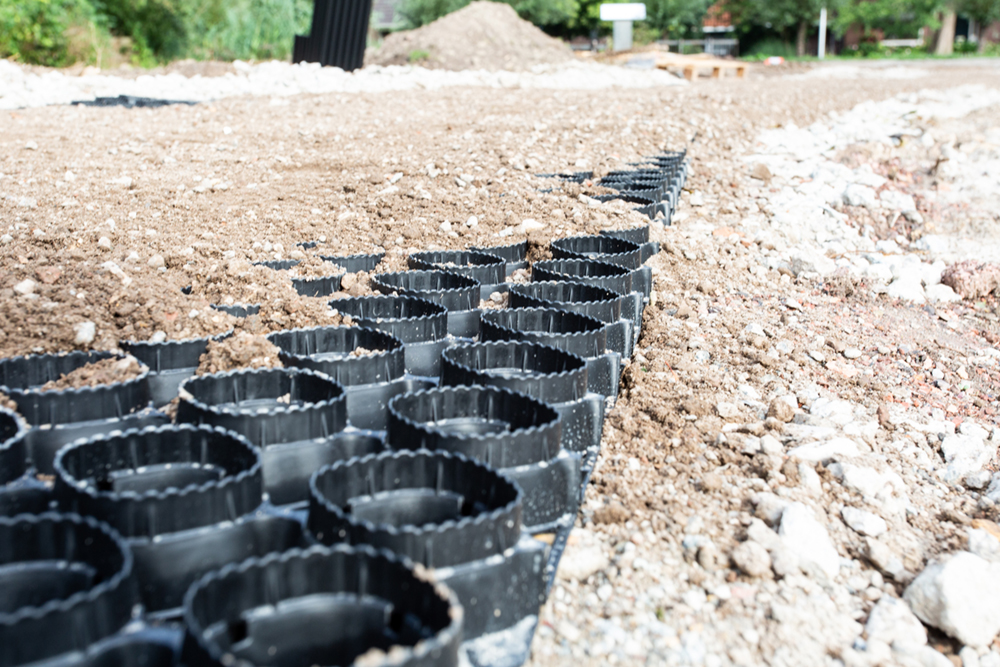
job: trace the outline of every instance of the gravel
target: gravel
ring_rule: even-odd
[[[275,61],[253,64],[234,61],[235,72],[218,77],[186,77],[178,73],[149,75],[127,78],[87,71],[82,76],[71,76],[58,71],[48,71],[42,74],[26,72],[11,62],[0,60],[0,109],[13,109],[93,100],[99,97],[135,96],[169,100],[204,101],[244,95],[273,97],[272,104],[287,104],[287,97],[303,93],[368,93],[410,90],[435,90],[454,87],[531,88],[554,90],[599,90],[613,88],[655,88],[686,85],[685,81],[661,70],[635,70],[579,61],[550,65],[539,65],[522,72],[475,70],[451,71],[408,66],[368,67],[350,73],[336,68],[307,63],[293,64]],[[38,149],[37,142],[29,141],[25,148]]]

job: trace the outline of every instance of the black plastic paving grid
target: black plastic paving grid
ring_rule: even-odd
[[[645,262],[660,249],[643,226],[553,241],[553,259],[536,264],[530,284],[506,282],[515,270],[527,267],[527,243],[413,254],[408,272],[372,275],[376,296],[332,300],[330,306],[355,319],[358,327],[320,327],[271,333],[286,368],[192,376],[210,338],[159,343],[121,342],[147,368],[139,378],[110,386],[42,392],[39,386],[87,363],[116,356],[110,351],[0,359],[0,391],[14,398],[23,417],[0,408],[0,532],[37,537],[0,543],[0,667],[45,660],[48,667],[135,665],[165,667],[272,664],[329,664],[330,655],[347,662],[378,648],[392,664],[502,666],[522,664],[599,453],[604,414],[614,406],[622,358],[633,354],[652,280]],[[688,170],[684,153],[666,153],[604,178],[603,185],[630,184],[617,195],[670,217]],[[338,267],[329,277],[294,283],[299,293],[323,297],[339,289],[343,274],[374,270],[384,255],[321,256]],[[496,291],[510,291],[509,309],[479,311],[479,300]],[[257,314],[257,304],[219,304],[212,307],[241,318]],[[176,425],[157,408],[179,395]],[[321,647],[314,642],[319,628],[344,627]],[[77,545],[108,542],[94,561]],[[59,623],[75,628],[59,641],[49,641]],[[592,173],[549,175],[583,183]],[[400,557],[420,564],[414,577]],[[278,605],[263,616],[255,610],[265,603]],[[288,269],[291,262],[272,262],[269,268]],[[432,584],[419,567],[435,572]]]

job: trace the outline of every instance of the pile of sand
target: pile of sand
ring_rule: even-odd
[[[474,69],[524,71],[538,65],[564,62],[573,58],[570,48],[560,41],[547,35],[529,22],[521,19],[510,5],[498,2],[477,1],[432,23],[415,30],[391,34],[385,40],[381,48],[366,55],[366,64],[385,65],[417,64],[428,68],[454,70]]]

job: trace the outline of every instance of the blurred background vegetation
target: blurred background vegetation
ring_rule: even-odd
[[[29,64],[63,66],[78,62],[110,68],[125,63],[147,67],[181,58],[232,60],[288,59],[295,34],[309,34],[313,0],[0,0],[0,56]],[[856,55],[883,55],[874,34],[908,38],[922,26],[936,27],[940,11],[957,11],[984,25],[1000,20],[1000,0],[721,0],[713,11],[728,12],[740,41],[741,55],[754,57],[802,55],[805,38],[815,38],[820,7],[828,7],[831,27],[838,36],[853,28],[865,36]],[[564,38],[608,33],[611,25],[599,22],[599,5],[606,0],[501,0],[513,6],[521,16],[552,34]],[[714,0],[646,0],[648,20],[636,24],[635,37],[638,44],[664,39],[696,39],[702,36],[701,25]],[[421,26],[468,4],[472,0],[398,0],[404,29]],[[957,51],[975,51],[974,45],[956,46]],[[914,49],[912,55],[926,55],[926,50]]]
[[[149,66],[179,58],[214,59],[287,59],[290,55],[294,34],[308,34],[312,11],[312,0],[0,0],[0,57],[8,57],[27,64],[62,66],[78,62],[107,67],[125,62],[136,65]]]

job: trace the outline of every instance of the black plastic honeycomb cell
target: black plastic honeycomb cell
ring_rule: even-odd
[[[527,241],[521,241],[510,244],[498,246],[476,247],[471,247],[470,250],[493,255],[500,257],[506,262],[506,276],[510,276],[515,270],[528,268],[527,257]]]
[[[265,488],[272,502],[279,505],[304,501],[308,498],[308,480],[312,472],[323,465],[339,460],[382,450],[384,446],[378,437],[343,431],[347,425],[347,407],[344,388],[328,376],[304,369],[291,368],[236,371],[192,378],[181,385],[177,417],[178,422],[214,425],[238,432],[261,450]]]
[[[374,329],[388,333],[404,343],[405,371],[417,376],[435,377],[439,374],[440,351],[454,342],[448,335],[448,311],[443,305],[414,296],[368,296],[333,300],[328,305],[339,313],[350,316],[362,327]]]
[[[340,545],[335,547],[316,546],[305,550],[296,549],[236,563],[205,576],[188,590],[184,606],[185,636],[181,660],[186,667],[249,667],[271,665],[350,665],[414,667],[458,667],[464,612],[449,588],[416,575],[410,566],[386,551]]]
[[[592,317],[608,324],[608,348],[627,358],[631,357],[635,339],[634,321],[623,316],[623,307],[626,297],[596,285],[566,281],[545,281],[511,285],[509,300],[509,308],[533,308],[537,307],[552,308],[580,313]]]
[[[519,342],[491,342],[456,346],[443,353],[441,384],[448,386],[471,385],[495,386],[524,393],[548,404],[561,414],[562,422],[561,445],[565,449],[582,456],[578,494],[582,498],[599,453],[605,410],[605,397],[589,390],[587,361],[566,351],[537,343]],[[572,522],[568,521],[556,526],[546,567],[548,588],[553,584],[558,563],[572,527]]]
[[[232,304],[228,305],[222,304],[212,304],[211,308],[217,311],[222,312],[241,319],[258,314],[260,310],[260,304]]]
[[[397,394],[429,387],[428,381],[406,376],[405,346],[399,339],[382,331],[360,327],[318,327],[283,331],[268,335],[268,339],[280,349],[279,357],[286,367],[306,368],[328,375],[345,387],[349,422],[355,427],[373,430],[384,430],[386,426],[388,401]]]
[[[55,493],[61,509],[95,517],[109,524],[126,538],[159,535],[235,520],[255,510],[262,503],[263,491],[260,451],[238,434],[218,428],[178,424],[131,431],[74,442],[58,451],[54,464],[56,475]]]
[[[113,97],[97,97],[93,100],[74,101],[69,104],[76,106],[110,107],[141,108],[155,108],[174,105],[185,105],[192,106],[199,103],[195,101],[169,100],[127,95],[120,95]]]
[[[554,259],[593,259],[622,266],[629,269],[638,269],[643,263],[640,245],[624,239],[601,235],[568,237],[554,240],[550,244]]]
[[[504,471],[520,484],[525,494],[524,524],[534,529],[562,521],[575,513],[579,500],[578,486],[580,458],[561,449],[562,418],[554,408],[526,395],[494,387],[462,386],[433,389],[401,395],[390,401],[388,440],[392,448],[442,450],[458,453]]]
[[[635,270],[597,260],[583,259],[540,260],[533,265],[531,278],[533,282],[567,281],[583,283],[604,288],[627,297],[623,302],[623,313],[626,318],[632,320],[635,332],[641,330],[642,314],[652,280],[651,270],[647,267]]]
[[[382,260],[385,254],[384,252],[367,254],[357,254],[342,256],[338,256],[320,255],[321,259],[341,267],[348,273],[370,272],[374,270]]]
[[[604,397],[588,389],[588,367],[585,359],[570,352],[539,343],[506,341],[478,343],[454,346],[443,353],[441,386],[494,386],[522,393],[548,404],[558,411],[562,417],[561,446],[569,451],[595,453],[599,447],[604,414]]]
[[[116,632],[131,620],[134,601],[134,562],[131,550],[116,531],[92,518],[70,514],[45,513],[0,518],[0,667],[12,667],[40,661],[73,651],[79,651]]]
[[[57,474],[55,493],[61,509],[96,517],[116,529],[127,540],[134,554],[139,596],[147,612],[163,614],[180,607],[186,588],[204,573],[232,561],[307,544],[297,522],[260,513],[264,497],[260,451],[239,434],[219,428],[181,424],[130,431],[79,441],[60,449],[55,462]]]
[[[454,336],[471,338],[478,335],[478,310],[481,293],[481,284],[475,279],[446,271],[434,270],[415,270],[411,271],[376,274],[371,281],[373,289],[383,294],[394,294],[416,296],[438,303],[448,309],[448,332]]]
[[[393,552],[434,570],[433,577],[453,589],[464,609],[463,639],[469,640],[514,626],[527,617],[536,616],[545,596],[544,545],[522,534],[522,493],[509,477],[456,453],[421,451],[390,452],[335,464],[317,471],[310,482],[311,496],[308,523],[309,530],[321,543],[367,544]]]
[[[422,270],[442,270],[472,278],[480,282],[480,299],[488,299],[493,292],[505,292],[506,262],[501,256],[475,251],[459,251],[428,251],[411,254],[408,258],[408,264],[411,269]]]
[[[635,227],[615,230],[609,229],[605,229],[598,232],[602,235],[626,240],[640,245],[642,256],[642,262],[645,263],[651,257],[659,252],[660,246],[658,242],[650,241],[650,225],[641,225]]]
[[[177,663],[178,633],[172,628],[145,628],[139,631],[119,633],[91,644],[85,649],[71,652],[37,663],[32,667],[176,667]]]
[[[165,341],[156,343],[147,341],[120,341],[119,346],[149,368],[148,383],[153,404],[157,407],[165,405],[176,398],[181,382],[194,375],[199,365],[201,356],[206,352],[209,341],[216,340],[223,340],[231,335],[232,331],[216,336],[174,341]]]
[[[50,354],[0,359],[0,392],[9,396],[18,406],[18,412],[31,427],[25,437],[29,460],[40,473],[51,474],[54,455],[61,446],[76,439],[110,431],[166,423],[167,416],[152,409],[147,368],[139,376],[123,382],[66,390],[44,390],[43,386],[85,365],[107,359],[124,359],[123,355],[110,352],[71,352],[64,354]]]
[[[617,397],[621,365],[621,355],[608,348],[608,325],[592,317],[578,313],[554,308],[514,308],[503,310],[485,311],[482,316],[482,341],[518,340],[541,343],[571,352],[588,360],[588,382],[591,390],[605,396],[612,402]]]
[[[24,435],[26,431],[26,426],[23,420],[15,413],[6,408],[0,407],[0,487],[18,479],[24,474],[27,464],[27,455],[24,444]]]
[[[31,474],[26,443],[27,427],[19,415],[4,408],[0,408],[0,516],[12,516],[23,513],[37,514],[46,511],[49,507],[52,497],[50,490],[46,485]]]

